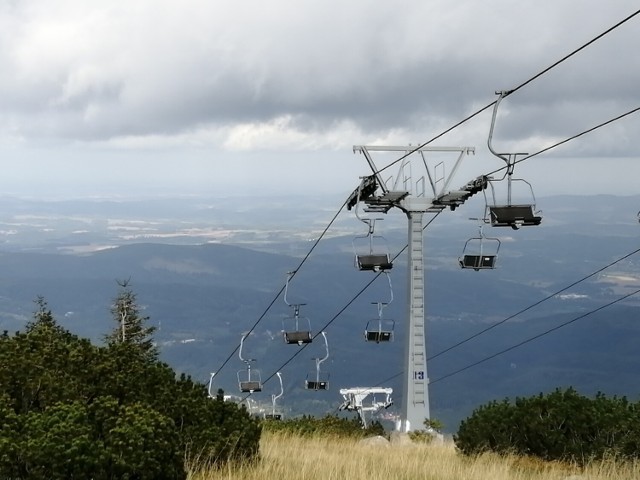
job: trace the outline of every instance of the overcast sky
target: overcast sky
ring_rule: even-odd
[[[638,10],[638,0],[404,0],[400,2],[353,0],[181,0],[111,0],[105,3],[82,0],[0,0],[0,194],[71,196],[130,192],[239,194],[304,192],[346,196],[358,184],[358,177],[370,173],[363,157],[352,152],[353,145],[415,145],[425,142],[496,99],[495,91],[515,88],[578,47]],[[582,51],[505,99],[500,106],[493,144],[498,150],[532,153],[640,106],[640,18],[639,14]],[[624,119],[515,167],[518,175],[530,180],[538,195],[569,193],[640,194],[639,112]],[[456,185],[503,165],[486,148],[492,110],[488,110],[432,144],[440,146],[475,146],[477,155],[467,158]]]

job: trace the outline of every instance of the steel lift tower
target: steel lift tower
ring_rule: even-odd
[[[425,318],[425,276],[423,230],[425,213],[438,213],[448,207],[453,210],[474,194],[487,188],[488,177],[484,176],[476,178],[459,189],[450,189],[450,183],[464,157],[476,151],[471,147],[354,146],[354,151],[364,155],[373,173],[363,179],[346,203],[349,210],[362,201],[367,205],[364,211],[386,213],[395,206],[405,213],[408,219],[408,260],[407,265],[408,287],[408,306],[405,341],[403,393],[401,408],[401,420],[398,430],[404,432],[423,428],[424,419],[430,419],[426,349]],[[388,168],[379,169],[373,161],[372,152],[393,152],[401,158],[388,166],[397,165],[398,173],[385,181],[380,173]],[[443,156],[453,160],[450,162],[441,160]]]

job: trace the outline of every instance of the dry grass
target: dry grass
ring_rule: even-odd
[[[581,471],[568,465],[544,462],[516,457],[501,457],[486,454],[476,458],[468,458],[458,454],[452,444],[436,445],[412,444],[408,445],[374,446],[360,445],[357,441],[339,438],[303,438],[286,434],[264,432],[261,442],[261,460],[254,466],[229,466],[220,470],[207,469],[190,472],[189,480],[306,480],[343,480],[414,480],[565,480],[573,475],[582,480],[640,480],[640,464],[628,464],[612,461],[597,462]]]

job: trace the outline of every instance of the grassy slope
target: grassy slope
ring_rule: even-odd
[[[487,455],[472,459],[457,454],[452,444],[438,445],[420,445],[366,446],[358,444],[356,440],[321,437],[307,438],[264,432],[261,447],[262,459],[257,466],[231,467],[218,471],[206,469],[200,472],[191,471],[190,480],[252,480],[275,479],[279,480],[320,479],[379,480],[402,479],[443,480],[563,480],[574,475],[591,480],[635,480],[640,478],[640,464],[617,464],[613,462],[603,462],[592,465],[582,472],[568,466],[512,457],[507,458]]]

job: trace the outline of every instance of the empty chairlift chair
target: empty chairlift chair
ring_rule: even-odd
[[[305,381],[305,389],[317,391],[320,390],[328,390],[329,386],[329,375],[322,372],[320,367],[323,362],[328,358],[329,354],[327,337],[325,332],[321,332],[325,342],[326,355],[321,358],[314,358],[316,367],[315,371],[308,374]]]
[[[382,343],[393,341],[393,334],[395,323],[393,320],[383,320],[383,310],[393,301],[393,292],[389,273],[384,272],[389,282],[390,294],[390,299],[387,303],[381,302],[371,302],[377,306],[378,317],[367,322],[364,334],[365,340],[369,342]]]
[[[385,238],[375,234],[375,222],[382,219],[366,218],[361,217],[359,213],[360,195],[360,190],[362,184],[359,188],[357,200],[355,204],[355,214],[358,219],[367,225],[367,235],[357,236],[353,239],[353,247],[355,254],[355,264],[358,269],[362,271],[372,271],[376,272],[390,270],[393,266],[386,242]]]
[[[501,242],[496,238],[489,238],[484,236],[482,232],[482,227],[480,227],[480,236],[468,239],[465,243],[462,254],[458,260],[462,269],[472,269],[476,271],[487,269],[494,269],[496,262]]]
[[[239,388],[240,392],[245,393],[249,393],[258,392],[262,391],[262,384],[260,376],[260,372],[256,370],[252,370],[250,363],[247,363],[247,368],[243,370],[238,371],[238,378]]]
[[[382,321],[379,319],[378,319],[367,322],[365,331],[365,337],[366,341],[371,342],[379,343],[383,342],[388,342],[393,340],[393,334],[395,322],[389,321],[387,322],[393,322],[385,326],[382,325]]]
[[[358,189],[358,194],[355,203],[355,208],[354,212],[357,218],[367,226],[367,235],[357,236],[353,239],[353,247],[355,254],[355,264],[358,269],[362,271],[373,271],[375,272],[389,270],[393,267],[385,239],[381,236],[375,234],[375,218],[362,218],[359,212],[360,208],[360,202],[363,186],[362,182]]]
[[[535,200],[531,186],[525,179],[513,179],[509,175],[507,181],[509,184],[508,189],[510,191],[514,182],[523,182],[530,188],[531,193],[532,203],[528,203],[510,204],[510,197],[507,204],[498,204],[495,199],[495,194],[493,197],[493,203],[487,203],[487,212],[485,221],[495,227],[510,227],[516,230],[523,226],[535,226],[540,224],[542,220],[540,212],[536,210]],[[490,181],[491,189],[494,194],[493,181]]]
[[[305,304],[300,304],[298,305],[292,305],[294,312],[294,317],[283,320],[283,335],[285,343],[301,345],[313,342],[312,341],[312,334],[310,328],[310,321],[308,318],[299,316],[299,307]]]
[[[252,370],[251,363],[255,361],[255,359],[246,359],[242,357],[242,352],[244,340],[247,335],[243,335],[241,339],[239,354],[239,359],[246,364],[246,368],[238,371],[237,374],[238,383],[240,392],[247,393],[260,392],[262,388],[261,376],[259,370]]]
[[[289,281],[293,275],[293,271],[287,274],[287,279],[284,294],[284,300],[287,305],[292,308],[294,312],[292,317],[287,318],[283,320],[283,336],[285,343],[300,345],[311,343],[313,338],[310,326],[310,320],[305,317],[300,317],[300,307],[306,304],[290,304],[287,299]]]
[[[366,235],[356,236],[352,242],[355,254],[355,263],[357,268],[362,271],[372,271],[376,272],[390,270],[393,266],[386,241],[382,236],[374,234],[374,230],[375,220],[373,219],[362,220],[369,225],[369,230]]]
[[[518,229],[523,226],[535,226],[541,223],[542,217],[536,209],[535,198],[531,184],[524,179],[512,178],[517,155],[527,155],[523,153],[497,153],[492,146],[492,139],[498,108],[501,101],[509,92],[498,92],[499,97],[494,106],[492,120],[487,144],[490,152],[506,163],[506,176],[499,180],[490,179],[488,183],[491,191],[492,201],[488,200],[485,192],[486,207],[485,222],[495,227],[510,227],[514,229]],[[526,201],[512,202],[513,185],[525,185]],[[495,186],[506,179],[506,202],[496,202]]]
[[[282,377],[280,372],[276,372],[277,377],[278,376],[280,384],[280,392],[278,395],[274,394],[271,395],[272,401],[272,409],[270,413],[265,413],[263,418],[270,420],[275,420],[277,421],[282,419],[282,414],[277,410],[276,406],[276,402],[283,394],[283,388]]]
[[[210,378],[208,386],[208,394],[209,398],[214,399],[218,398],[217,397],[217,392],[213,393],[213,381],[214,377],[216,374],[216,372],[212,372],[210,375]]]
[[[383,271],[391,269],[393,265],[388,253],[383,253],[371,251],[367,253],[356,253],[356,265],[359,270],[364,271]]]
[[[295,344],[300,345],[312,342],[312,338],[310,330],[297,330],[292,331],[284,331],[284,337],[286,344]]]
[[[320,372],[316,372],[314,377],[314,373],[309,373],[305,381],[305,389],[317,391],[322,390],[329,390],[329,381],[328,377],[320,379]]]

